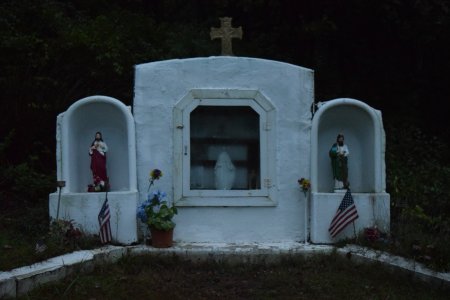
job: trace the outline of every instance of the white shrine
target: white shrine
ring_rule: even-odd
[[[88,150],[95,132],[100,131],[109,148],[107,155],[107,167],[111,188],[108,193],[113,240],[127,245],[138,241],[146,231],[136,216],[136,208],[146,199],[150,169],[162,169],[164,176],[151,188],[163,190],[178,208],[174,238],[175,242],[247,243],[252,242],[296,242],[333,243],[340,239],[353,236],[354,228],[350,225],[333,240],[328,232],[328,227],[344,195],[333,191],[334,182],[328,152],[338,133],[343,133],[350,152],[348,167],[349,180],[359,217],[354,223],[357,233],[367,227],[376,226],[384,231],[389,231],[390,199],[385,190],[385,141],[381,113],[360,101],[352,99],[337,99],[325,102],[312,114],[314,99],[314,82],[312,70],[281,62],[253,58],[235,57],[211,57],[163,61],[137,65],[135,76],[135,96],[132,110],[119,100],[104,96],[92,96],[77,101],[57,118],[57,179],[67,184],[61,190],[58,214],[58,191],[49,195],[50,216],[73,220],[86,232],[99,233],[97,216],[105,198],[105,192],[87,193],[87,185],[91,183],[90,160]],[[305,196],[297,181],[301,177],[311,179],[311,189]]]

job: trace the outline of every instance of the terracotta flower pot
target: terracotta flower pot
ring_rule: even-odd
[[[159,230],[154,228],[150,228],[151,236],[151,245],[156,248],[167,248],[172,246],[173,242],[173,229],[167,230],[169,231]]]

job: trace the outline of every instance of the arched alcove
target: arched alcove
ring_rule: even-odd
[[[313,192],[326,193],[333,191],[333,184],[331,164],[328,152],[332,144],[336,141],[337,133],[343,133],[350,152],[348,165],[349,171],[349,181],[351,186],[352,192],[363,193],[370,193],[381,192],[383,188],[382,182],[384,177],[383,171],[382,154],[383,131],[381,122],[378,116],[377,111],[360,101],[352,99],[336,99],[324,103],[319,109],[314,117],[312,127],[312,163],[311,161],[312,189]]]
[[[108,144],[107,161],[107,170],[110,181],[111,191],[131,191],[136,190],[136,170],[134,122],[130,109],[117,99],[103,96],[92,96],[77,101],[64,113],[61,131],[61,138],[62,180],[66,181],[64,192],[80,193],[86,192],[88,184],[92,183],[92,177],[90,167],[90,158],[88,154],[88,150],[97,131],[101,131],[104,141]]]

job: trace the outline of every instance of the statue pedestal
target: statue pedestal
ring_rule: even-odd
[[[99,234],[98,214],[104,202],[106,193],[102,192],[96,193],[65,193],[61,194],[60,204],[59,219],[74,220],[76,226],[85,233],[94,234]],[[113,241],[122,244],[131,244],[137,241],[137,232],[136,211],[138,204],[138,195],[137,191],[119,191],[115,192],[108,192],[108,200],[111,218],[110,222]],[[56,218],[57,214],[58,200],[58,193],[52,193],[49,197],[49,213],[51,218]]]
[[[332,240],[328,230],[329,226],[345,194],[345,190],[341,193],[311,193],[310,237],[312,243],[334,243],[341,239],[354,237],[354,233],[353,226],[350,224]],[[367,227],[373,227],[375,224],[382,232],[389,232],[390,216],[390,195],[387,193],[351,193],[356,206],[359,218],[355,220],[355,227],[357,235]]]

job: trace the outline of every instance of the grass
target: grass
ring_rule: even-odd
[[[258,264],[231,264],[224,262],[210,262],[196,263],[176,257],[157,257],[153,256],[125,257],[117,263],[99,266],[90,274],[75,273],[60,282],[46,285],[25,295],[20,299],[123,299],[136,298],[167,299],[200,299],[221,298],[244,299],[252,298],[261,299],[448,299],[448,291],[415,281],[410,277],[398,271],[394,273],[378,264],[358,265],[333,253],[332,255],[318,255],[307,259],[300,257],[285,257],[279,264],[270,264],[262,262]],[[49,223],[46,207],[37,206],[28,206],[27,210],[4,210],[0,212],[0,270],[7,270],[80,249],[90,249],[99,246],[98,237],[84,235],[80,238],[67,238],[64,229],[57,234],[49,234]],[[380,242],[370,242],[359,239],[359,244],[422,261],[438,270],[448,271],[450,266],[449,236],[445,234],[437,235],[425,234],[424,230],[417,230],[417,223],[409,220],[398,224],[393,222],[391,238]],[[44,240],[48,248],[43,253],[35,253],[35,242],[40,239]],[[429,261],[423,261],[427,256]]]
[[[47,247],[45,251],[41,252],[35,252],[36,242],[41,239],[27,236],[18,236],[13,234],[15,233],[2,232],[0,235],[0,271],[4,271],[19,267],[28,265],[67,253],[82,249],[93,249],[102,245],[98,242],[98,237],[87,236],[75,242],[67,241],[63,241],[59,242],[50,240],[44,236],[42,240]]]
[[[347,244],[356,244],[365,247],[390,253],[394,255],[407,258],[423,264],[433,270],[441,272],[450,272],[450,230],[444,225],[445,231],[438,232],[419,226],[416,219],[411,218],[406,220],[391,220],[391,234],[382,233],[379,239],[369,241],[362,231],[358,236],[358,239],[349,239],[340,241],[336,246],[344,246]]]
[[[38,262],[62,254],[82,249],[92,249],[100,246],[99,237],[84,234],[80,237],[76,236],[66,237],[67,223],[57,227],[51,227],[51,235],[49,231],[47,210],[39,205],[33,206],[28,206],[27,211],[17,210],[5,210],[0,213],[0,270],[4,271]],[[340,241],[336,246],[343,246],[349,243],[384,251],[423,263],[428,267],[434,270],[444,272],[450,271],[450,235],[447,231],[436,235],[431,232],[425,232],[414,219],[399,222],[392,219],[391,226],[391,234],[377,241],[367,241],[361,232],[357,240],[351,239]],[[35,252],[35,245],[40,239],[48,246],[44,252]],[[23,219],[22,214],[26,214],[27,218]]]
[[[101,246],[98,237],[83,234],[80,236],[67,236],[65,228],[52,226],[52,233],[49,232],[49,221],[47,217],[47,211],[38,207],[32,207],[25,211],[12,210],[0,213],[0,271],[4,271],[19,267],[28,265],[60,255],[82,249],[92,249]],[[46,246],[45,251],[39,252],[36,251],[36,243],[41,240]],[[25,219],[23,213],[27,216]]]
[[[398,239],[393,239],[388,242],[380,241],[371,242],[361,239],[353,243],[365,247],[386,252],[398,256],[408,258],[424,265],[430,269],[440,272],[449,272],[450,268],[450,247],[449,249],[450,241],[450,236],[433,239],[433,236],[423,235],[423,239],[419,239],[420,234],[415,233],[414,238],[403,238],[399,241]]]
[[[448,299],[448,291],[443,288],[430,288],[429,284],[418,282],[405,274],[393,273],[378,263],[370,264],[355,264],[350,260],[335,253],[326,255],[302,256],[285,256],[277,263],[266,263],[262,261],[256,264],[209,261],[203,262],[194,262],[175,256],[171,257],[150,255],[138,256],[125,256],[117,263],[97,266],[92,273],[85,275],[76,273],[57,283],[44,285],[19,299],[396,299]]]

